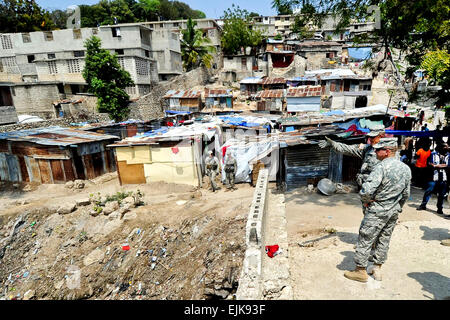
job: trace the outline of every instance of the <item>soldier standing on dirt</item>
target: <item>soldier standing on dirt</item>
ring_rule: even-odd
[[[228,150],[226,154],[225,167],[224,167],[226,178],[225,183],[226,181],[227,189],[229,190],[231,189],[236,190],[235,185],[235,177],[237,169],[237,162],[235,158],[232,155],[230,150]]]
[[[374,245],[374,253],[373,258],[374,266],[370,273],[377,280],[381,280],[381,266],[386,260],[391,236],[399,215],[410,194],[411,171],[409,167],[396,158],[397,143],[395,138],[383,138],[374,146],[377,157],[380,162],[373,170],[364,183],[359,193],[363,203],[366,208],[363,219],[360,226],[358,241],[356,246],[355,257],[356,268],[352,271],[345,272],[344,276],[349,279],[362,282],[367,282],[368,276],[366,269],[368,264],[371,249]]]
[[[206,174],[209,176],[212,189],[213,193],[221,188],[216,185],[216,183],[215,179],[218,174],[219,170],[219,163],[218,158],[214,156],[212,151],[208,151],[209,155],[206,160]]]

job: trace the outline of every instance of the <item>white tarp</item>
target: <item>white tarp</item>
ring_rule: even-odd
[[[278,142],[267,139],[260,141],[256,142],[250,142],[246,143],[241,140],[235,139],[230,139],[224,143],[220,150],[222,151],[225,146],[227,151],[227,152],[231,152],[237,163],[237,170],[235,178],[235,183],[242,182],[251,182],[251,178],[250,175],[253,169],[253,164],[250,164],[251,161],[269,153],[275,148],[278,148]],[[226,175],[224,169],[224,163],[222,160],[221,164],[222,170],[222,182],[224,182]],[[275,169],[276,163],[275,166],[272,165]]]

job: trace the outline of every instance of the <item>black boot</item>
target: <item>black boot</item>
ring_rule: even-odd
[[[416,210],[421,211],[422,210],[426,210],[426,206],[421,204]]]

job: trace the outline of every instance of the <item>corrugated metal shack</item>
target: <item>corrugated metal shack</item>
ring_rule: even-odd
[[[201,98],[201,91],[197,90],[169,90],[163,98],[165,102],[164,108],[165,110],[178,111],[196,112],[201,110],[202,103]]]
[[[35,182],[44,184],[63,183],[77,179],[92,179],[96,177],[116,170],[113,150],[109,150],[105,146],[117,140],[117,136],[106,135],[83,131],[58,127],[50,127],[2,133],[0,135],[0,180],[16,182]]]
[[[261,83],[263,91],[264,90],[284,89],[288,88],[287,87],[286,79],[281,77],[277,78],[271,78],[265,77],[267,78],[262,79]]]
[[[260,90],[262,89],[262,77],[249,77],[240,81],[240,89],[241,95],[251,96],[251,95],[256,93]]]
[[[205,91],[205,104],[207,108],[217,107],[224,108],[233,108],[233,93],[231,89],[212,89],[206,88]]]
[[[321,86],[300,86],[293,88],[288,88],[286,96],[287,112],[319,112],[321,105]]]
[[[257,92],[254,96],[257,101],[257,111],[283,111],[283,103],[285,95],[285,89],[276,89],[274,90],[264,90]]]
[[[208,124],[203,126],[187,126],[172,128],[162,127],[161,129],[128,139],[110,145],[108,146],[116,149],[117,165],[120,184],[139,184],[162,181],[173,183],[187,184],[195,186],[201,186],[203,173],[203,156],[202,151],[204,140],[211,139],[216,133],[216,129],[208,127],[212,124]]]
[[[157,129],[161,127],[161,121],[151,120],[152,121],[130,120],[125,122],[115,123],[93,123],[87,124],[79,129],[103,134],[114,135],[121,139],[134,136],[139,133],[147,132],[148,131]]]
[[[361,165],[361,159],[353,157],[345,156],[328,148],[321,149],[318,145],[318,140],[323,140],[326,135],[334,140],[350,144],[365,142],[365,135],[355,136],[344,139],[340,138],[339,134],[345,131],[336,126],[331,125],[319,128],[305,128],[294,132],[284,133],[280,135],[280,178],[279,183],[284,183],[287,191],[310,184],[316,185],[323,178],[328,178],[335,182],[350,182],[355,181],[356,175]]]

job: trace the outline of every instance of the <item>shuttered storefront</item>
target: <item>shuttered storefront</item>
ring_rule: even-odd
[[[304,145],[290,146],[286,148],[285,159],[286,176],[285,179],[287,190],[291,190],[312,183],[316,184],[320,179],[328,177],[328,173],[330,152],[329,148],[322,149],[316,145],[309,145]]]

